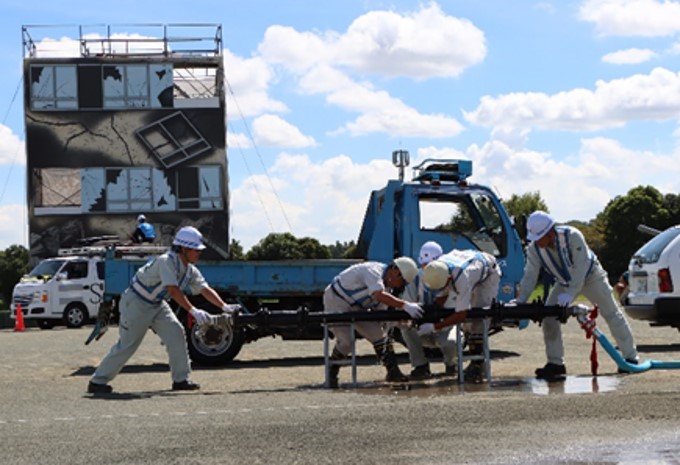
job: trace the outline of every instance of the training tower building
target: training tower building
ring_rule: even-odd
[[[53,256],[62,248],[86,245],[96,240],[127,242],[135,228],[137,216],[142,212],[157,231],[156,245],[170,245],[175,232],[181,226],[192,225],[202,230],[208,246],[203,258],[223,258],[228,248],[228,205],[224,79],[221,26],[208,24],[170,25],[80,26],[22,26],[24,54],[24,92],[27,187],[30,252],[33,258]]]

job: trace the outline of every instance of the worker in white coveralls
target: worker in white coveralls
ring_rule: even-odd
[[[240,306],[225,303],[213,288],[209,286],[194,263],[198,261],[204,247],[202,235],[196,228],[188,226],[182,228],[176,233],[171,250],[149,261],[136,272],[129,287],[122,295],[120,301],[119,339],[97,368],[88,385],[88,392],[94,394],[104,394],[112,392],[112,388],[108,383],[115,378],[140,345],[149,328],[159,335],[168,352],[173,390],[198,390],[200,385],[190,380],[190,365],[184,328],[166,300],[171,298],[194,318],[198,325],[210,324],[214,318],[210,313],[192,306],[185,293],[199,294],[225,313],[230,314]]]
[[[426,323],[419,326],[418,334],[423,335],[455,325],[464,321],[467,317],[467,313],[471,308],[487,307],[491,305],[497,297],[501,274],[501,270],[493,255],[478,250],[454,250],[429,263],[423,270],[423,281],[426,287],[435,291],[444,291],[455,294],[455,312],[444,319],[435,323]],[[481,355],[483,351],[483,340],[484,322],[480,319],[473,319],[469,325],[470,334],[468,340],[471,355]],[[482,360],[471,360],[464,372],[465,378],[472,382],[479,383],[485,380],[486,367]]]
[[[541,268],[554,277],[555,283],[546,300],[546,305],[569,306],[579,294],[583,294],[591,303],[599,307],[599,311],[607,323],[625,359],[630,363],[638,364],[638,354],[629,324],[613,296],[607,273],[601,266],[597,257],[588,246],[583,235],[578,229],[568,226],[557,226],[554,219],[544,211],[534,211],[527,220],[527,239],[531,241],[526,250],[527,259],[517,301],[521,303],[526,302],[535,287]],[[560,321],[555,317],[546,317],[542,322],[547,362],[545,366],[536,370],[536,377],[542,379],[552,379],[566,376],[566,371]]]
[[[388,265],[379,262],[369,261],[353,265],[343,271],[326,287],[323,299],[325,313],[346,313],[373,309],[384,310],[388,307],[405,310],[412,318],[420,318],[424,312],[418,304],[404,301],[393,295],[388,291],[401,288],[414,280],[418,272],[416,263],[410,257],[399,257]],[[371,343],[379,359],[387,370],[386,381],[393,382],[404,382],[409,379],[400,371],[391,339],[388,335],[386,327],[382,322],[360,321],[354,324],[357,332]],[[348,324],[328,325],[336,340],[330,359],[335,362],[345,359],[351,352],[352,331]],[[328,383],[331,388],[338,388],[339,363],[331,363]]]
[[[425,353],[425,346],[439,348],[442,354],[446,375],[456,375],[456,347],[455,331],[453,327],[447,327],[435,332],[421,336],[418,333],[417,328],[410,324],[399,326],[404,341],[408,349],[412,370],[409,376],[409,380],[418,380],[429,379],[432,375],[429,363]],[[423,305],[438,305],[443,306],[448,296],[446,289],[440,292],[432,291],[424,286],[422,278],[422,270],[427,264],[443,255],[442,247],[436,242],[428,241],[422,245],[419,252],[418,261],[421,269],[413,282],[407,285],[402,295],[403,299],[410,302],[417,302]]]

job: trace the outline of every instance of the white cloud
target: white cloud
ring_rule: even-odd
[[[383,91],[374,89],[373,85],[368,82],[357,83],[341,72],[327,66],[319,66],[309,71],[300,81],[300,88],[306,93],[327,93],[326,100],[330,103],[346,110],[360,113],[359,117],[331,133],[336,135],[346,133],[356,136],[382,132],[397,137],[453,137],[465,129],[455,118],[440,114],[423,114]]]
[[[464,113],[466,120],[476,125],[514,129],[553,129],[573,131],[591,131],[622,126],[629,121],[640,120],[649,120],[662,121],[676,118],[680,109],[680,74],[663,68],[656,68],[648,74],[641,74],[609,81],[597,81],[594,91],[586,89],[575,89],[551,95],[537,92],[507,94],[498,97],[484,96],[476,110]]]
[[[663,155],[629,149],[612,139],[598,137],[583,140],[579,151],[568,160],[558,160],[551,153],[513,148],[501,141],[490,141],[481,146],[472,145],[463,152],[449,147],[420,147],[412,155],[411,168],[426,159],[460,158],[473,160],[472,182],[493,187],[505,197],[539,191],[558,221],[591,220],[617,195],[625,195],[630,189],[639,185],[653,185],[663,192],[680,192],[680,154]],[[397,179],[397,172],[388,158],[359,163],[344,155],[338,155],[322,161],[314,161],[306,155],[282,153],[269,171],[269,178],[258,176],[246,179],[231,191],[231,219],[232,235],[247,249],[271,232],[291,232],[299,237],[312,236],[326,244],[357,239],[371,190],[382,188],[389,179]],[[406,178],[411,179],[410,168]],[[277,193],[272,192],[272,183]]]
[[[291,232],[299,237],[311,236],[326,244],[357,239],[371,190],[383,187],[387,180],[398,176],[389,159],[373,160],[364,164],[353,161],[349,156],[339,155],[316,163],[305,155],[283,154],[279,155],[269,171],[269,179],[257,175],[246,179],[239,185],[231,188],[231,215],[230,220],[233,238],[240,241],[245,249],[249,248],[271,232]],[[276,189],[276,193],[272,192],[271,184]]]
[[[420,79],[435,77],[456,77],[469,67],[480,63],[484,60],[487,51],[483,32],[468,20],[446,15],[437,4],[432,3],[414,12],[401,14],[393,11],[371,11],[355,19],[345,32],[299,32],[290,27],[276,26],[269,27],[259,48],[260,53],[266,61],[279,64],[292,71],[301,74],[321,64],[330,64],[355,71],[372,73],[384,76],[403,76]]]
[[[237,56],[225,49],[223,52],[225,71],[227,103],[227,116],[231,121],[267,112],[285,112],[289,109],[285,104],[268,96],[269,88],[275,81],[275,76],[265,61],[258,57],[246,59]]]
[[[316,143],[313,137],[306,136],[296,127],[275,115],[263,115],[255,119],[252,124],[253,132],[254,137],[258,145],[284,148],[299,148],[314,147]]]
[[[482,62],[487,52],[484,33],[468,20],[446,15],[437,4],[431,3],[415,12],[403,15],[390,11],[374,11],[357,18],[337,41],[334,55],[335,61],[360,71],[391,76],[407,76],[417,78],[444,77],[456,77],[469,67]]]
[[[663,192],[678,192],[680,188],[680,158],[678,154],[660,155],[645,151],[634,151],[623,146],[616,140],[598,137],[583,140],[578,153],[570,160],[557,160],[552,154],[533,151],[527,149],[515,150],[498,141],[491,141],[480,147],[472,145],[467,152],[468,157],[473,160],[473,181],[496,187],[506,199],[511,195],[539,191],[553,214],[561,221],[577,219],[587,221],[594,218],[616,195],[625,195],[630,189],[639,185],[653,185]]]
[[[355,136],[384,132],[393,137],[454,137],[465,129],[456,119],[444,114],[424,114],[383,90],[376,89],[372,83],[354,78],[355,73],[366,73],[384,76],[403,76],[416,79],[457,76],[469,67],[482,62],[486,54],[485,38],[482,32],[467,20],[445,15],[437,4],[432,3],[412,13],[402,14],[390,11],[375,11],[367,13],[356,19],[344,33],[299,32],[289,27],[273,26],[268,28],[258,50],[265,61],[278,65],[294,74],[299,80],[299,91],[306,95],[325,94],[328,103],[359,114],[354,120],[331,132],[335,135],[346,133]]]
[[[609,36],[626,36],[659,37],[671,36],[680,32],[680,2],[668,0],[586,0],[580,5],[579,14],[581,20],[594,23],[598,32],[602,35]]]
[[[0,165],[25,165],[25,148],[24,141],[20,140],[18,136],[13,133],[11,129],[4,125],[0,124]]]
[[[653,50],[648,49],[630,48],[632,49],[621,50],[607,54],[602,57],[602,61],[606,63],[627,65],[628,64],[637,64],[646,62],[658,56]]]
[[[0,250],[3,250],[12,245],[22,245],[28,248],[27,215],[26,204],[6,204],[0,206]]]

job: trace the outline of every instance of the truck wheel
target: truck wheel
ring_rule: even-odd
[[[209,366],[219,366],[224,365],[233,360],[240,351],[245,339],[243,331],[239,330],[235,331],[231,328],[227,329],[207,325],[201,326],[193,324],[192,328],[186,330],[189,353],[191,360],[198,365]]]
[[[83,304],[76,302],[68,304],[65,309],[63,315],[63,319],[65,323],[68,328],[80,328],[86,323],[88,316],[87,310]]]
[[[38,327],[43,330],[49,330],[54,328],[55,324],[56,323],[52,320],[46,319],[40,319],[36,320]]]

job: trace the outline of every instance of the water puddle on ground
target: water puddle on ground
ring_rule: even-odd
[[[429,397],[441,395],[450,395],[480,392],[523,392],[538,395],[603,393],[613,391],[618,388],[620,381],[617,377],[610,376],[590,377],[567,376],[564,380],[549,382],[533,378],[521,379],[492,379],[491,383],[471,384],[459,384],[456,378],[445,378],[422,381],[413,381],[406,383],[360,383],[355,387],[351,383],[341,384],[341,388],[353,389],[362,394],[421,396]]]

